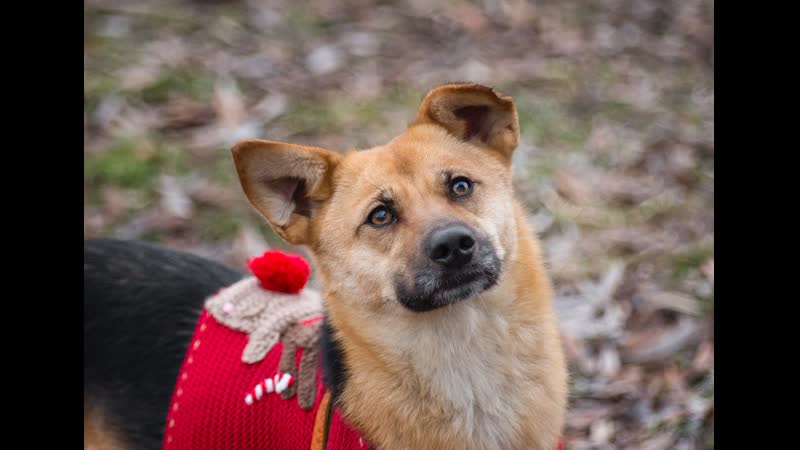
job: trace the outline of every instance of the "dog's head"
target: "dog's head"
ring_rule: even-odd
[[[519,137],[517,113],[512,99],[495,93],[492,89],[474,84],[449,84],[432,89],[423,100],[416,117],[405,132],[388,143],[368,150],[340,153],[320,148],[251,139],[237,144],[232,151],[240,181],[250,202],[288,243],[308,245],[328,290],[352,306],[389,313],[403,310],[421,312],[465,300],[495,286],[517,245],[511,179],[511,158]]]

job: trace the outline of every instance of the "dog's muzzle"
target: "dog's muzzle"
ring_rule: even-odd
[[[412,281],[400,276],[395,279],[397,299],[404,306],[413,311],[422,312],[432,310],[470,298],[494,286],[497,282],[501,272],[501,262],[490,242],[476,233],[463,223],[456,223],[434,229],[423,239],[423,254],[418,259]]]

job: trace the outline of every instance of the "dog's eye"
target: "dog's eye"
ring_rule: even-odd
[[[396,216],[391,209],[385,206],[378,206],[369,213],[367,221],[369,224],[375,227],[380,227],[388,225],[392,223],[396,220]]]
[[[453,198],[459,198],[464,197],[468,195],[472,192],[473,186],[472,181],[467,178],[462,176],[454,178],[450,183],[450,193]]]

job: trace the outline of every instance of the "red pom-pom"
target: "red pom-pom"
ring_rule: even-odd
[[[310,274],[310,266],[302,256],[289,254],[276,250],[265,251],[262,256],[251,259],[248,264],[248,268],[259,280],[262,287],[268,290],[292,294],[299,293],[305,285]]]

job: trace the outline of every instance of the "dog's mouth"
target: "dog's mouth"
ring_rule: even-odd
[[[483,258],[483,261],[473,262],[457,272],[439,271],[428,268],[421,270],[415,278],[412,288],[408,288],[406,283],[398,280],[396,291],[398,301],[405,307],[416,312],[426,312],[469,299],[495,286],[501,274],[501,262],[493,253]]]

